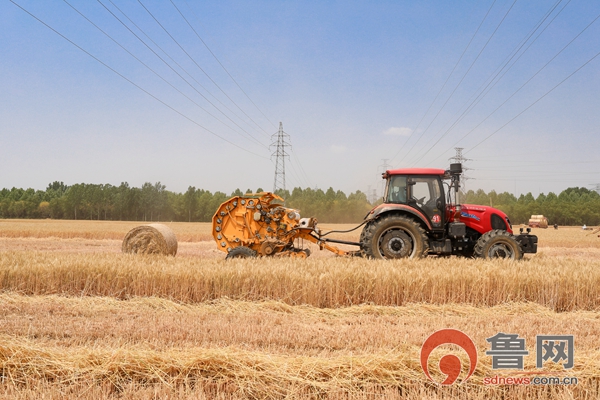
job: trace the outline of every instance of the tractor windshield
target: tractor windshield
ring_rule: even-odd
[[[387,196],[385,200],[386,203],[407,203],[407,176],[392,176],[388,182],[387,192]]]

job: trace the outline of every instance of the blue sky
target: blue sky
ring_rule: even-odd
[[[593,1],[363,1],[211,1],[172,0],[224,67],[214,57],[169,1],[140,1],[166,30],[136,1],[14,1],[99,60],[93,58],[7,0],[0,2],[0,187],[31,187],[42,190],[52,181],[119,184],[125,180],[134,186],[160,181],[173,191],[184,191],[190,186],[229,193],[236,189],[273,189],[274,165],[269,146],[281,120],[293,146],[286,164],[286,185],[350,191],[379,189],[384,159],[393,167],[447,167],[456,147],[462,147],[469,166],[467,188],[537,194],[600,183],[600,136],[599,89],[600,43],[600,3]],[[164,59],[164,63],[105,9],[109,9]],[[77,13],[70,4],[119,43],[120,47]]]

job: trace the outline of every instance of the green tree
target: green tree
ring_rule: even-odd
[[[64,195],[65,196],[65,200],[64,204],[65,208],[65,214],[71,217],[76,220],[78,219],[78,212],[81,218],[85,195],[85,184],[75,184],[67,189]]]
[[[196,214],[198,206],[198,194],[196,188],[192,186],[189,186],[185,194],[183,195],[184,201],[188,216],[188,222],[192,222],[192,215]]]

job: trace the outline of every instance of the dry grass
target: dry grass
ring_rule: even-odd
[[[228,392],[238,398],[303,398],[307,397],[362,398],[369,391],[380,394],[371,398],[405,398],[428,393],[433,398],[453,392],[464,395],[469,392],[476,397],[500,397],[506,394],[505,388],[481,386],[482,377],[495,375],[488,357],[482,357],[474,376],[467,385],[454,389],[431,388],[425,380],[417,360],[421,344],[431,332],[449,325],[463,324],[475,339],[481,355],[486,349],[485,338],[503,330],[519,332],[529,343],[533,343],[537,334],[553,332],[557,324],[578,338],[577,356],[578,366],[569,376],[577,376],[581,383],[576,389],[582,392],[593,390],[598,370],[592,366],[600,354],[594,335],[600,326],[598,314],[590,312],[556,313],[534,304],[510,304],[487,309],[459,305],[431,306],[414,304],[402,307],[357,306],[341,309],[322,309],[306,306],[291,306],[275,301],[256,303],[223,300],[209,304],[184,305],[157,298],[143,298],[121,301],[109,298],[67,298],[56,296],[29,297],[12,294],[0,296],[0,303],[6,314],[1,322],[6,331],[0,338],[0,357],[4,376],[10,387],[52,382],[65,387],[76,386],[82,382],[95,382],[113,391],[129,391],[128,387],[167,387],[184,391],[194,387],[203,392],[218,383],[221,395]],[[525,359],[526,365],[534,365],[534,355]],[[536,388],[533,393],[542,393],[546,389]],[[515,388],[514,398],[519,398],[519,389]],[[432,360],[432,366],[439,360],[439,355]]]
[[[597,342],[600,325],[600,239],[575,228],[534,230],[540,237],[540,252],[519,263],[447,258],[392,262],[338,258],[322,251],[306,260],[267,259],[225,261],[210,238],[209,224],[168,224],[181,242],[177,257],[120,255],[122,236],[138,223],[75,221],[0,221],[0,361],[2,380],[0,398],[163,399],[238,399],[251,398],[288,399],[434,399],[443,398],[496,399],[597,399],[600,395],[600,353]],[[534,347],[536,334],[574,334],[576,343],[575,369],[566,374],[580,379],[576,386],[484,386],[481,379],[493,375],[515,376],[517,371],[492,371],[486,338],[501,332],[519,333],[527,342],[526,370],[535,372]],[[426,381],[417,359],[423,340],[436,330],[450,327],[462,330],[474,339],[481,358],[474,376],[465,384],[441,388]],[[561,375],[560,367],[550,364],[542,371],[547,375]],[[357,240],[358,232],[336,235],[348,240]],[[444,352],[438,351],[430,360],[432,369]],[[325,226],[329,229],[346,229],[350,226]]]
[[[151,222],[120,221],[60,220],[28,220],[0,219],[0,238],[47,238],[70,239],[84,239],[117,240],[121,241],[130,230],[142,224],[147,224]],[[194,242],[212,240],[210,223],[160,222],[171,228],[180,242]]]
[[[0,347],[0,357],[8,359],[3,364],[4,376],[11,385],[24,385],[33,377],[37,380],[49,381],[65,386],[83,382],[107,382],[118,391],[132,382],[146,386],[189,386],[202,385],[208,381],[216,381],[228,386],[241,398],[317,398],[332,393],[360,394],[366,388],[395,388],[395,393],[410,397],[428,386],[422,378],[422,373],[411,355],[418,354],[418,348],[414,349],[398,346],[393,353],[373,354],[366,356],[321,357],[285,356],[251,352],[232,348],[208,349],[172,349],[162,352],[129,346],[115,349],[96,347],[61,349],[46,346],[40,347],[27,341],[6,339]],[[442,394],[453,391],[463,395],[472,393],[499,398],[504,397],[505,388],[481,386],[481,380],[473,379],[457,389],[432,391]],[[597,379],[585,373],[571,373],[583,382],[575,390],[585,391],[593,388]],[[542,393],[549,389],[541,388],[532,392]],[[480,373],[485,373],[486,368],[482,367]]]
[[[483,336],[479,338],[477,332],[489,332],[490,336],[502,329],[519,332],[530,344],[535,342],[535,334],[549,334],[555,330],[557,325],[577,337],[578,359],[593,356],[597,351],[596,332],[600,331],[600,316],[597,312],[581,311],[558,313],[538,305],[529,303],[513,303],[492,307],[475,307],[457,304],[439,305],[411,304],[399,307],[364,305],[335,309],[306,306],[292,306],[278,301],[250,302],[222,299],[213,302],[189,305],[158,298],[137,298],[126,300],[102,297],[67,298],[60,296],[24,296],[11,293],[0,296],[3,314],[0,320],[5,335],[25,338],[47,346],[64,348],[94,346],[117,348],[124,346],[142,347],[162,352],[175,348],[179,349],[238,347],[251,352],[267,351],[272,354],[292,356],[323,357],[339,357],[351,353],[358,356],[393,352],[400,346],[419,348],[430,333],[448,326],[464,325],[467,332],[476,338],[481,349],[487,346]],[[535,362],[532,354],[527,360]]]
[[[319,307],[341,307],[366,303],[381,305],[402,305],[415,302],[433,304],[461,303],[479,306],[491,306],[508,302],[534,302],[557,311],[584,310],[597,310],[600,306],[600,261],[596,259],[584,259],[538,256],[522,262],[471,260],[456,258],[432,258],[421,260],[378,261],[361,259],[317,259],[297,260],[273,258],[269,259],[236,260],[180,258],[118,254],[68,254],[21,251],[3,252],[0,262],[0,290],[15,291],[29,295],[60,294],[75,296],[108,296],[123,298],[145,296],[161,297],[183,302],[197,303],[224,297],[250,301],[273,299],[294,305],[307,304]]]

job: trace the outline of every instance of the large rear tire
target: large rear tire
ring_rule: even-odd
[[[488,259],[499,258],[515,260],[519,260],[523,258],[523,253],[519,244],[511,234],[504,230],[491,230],[480,237],[477,242],[474,249],[474,256]]]
[[[426,254],[428,249],[428,240],[425,232],[418,223],[407,217],[392,214],[386,215],[368,223],[363,230],[360,239],[361,247],[367,257],[379,259],[420,258]]]
[[[234,248],[227,254],[226,259],[226,260],[230,259],[239,258],[253,258],[257,256],[257,255],[256,251],[244,246],[241,246]]]

